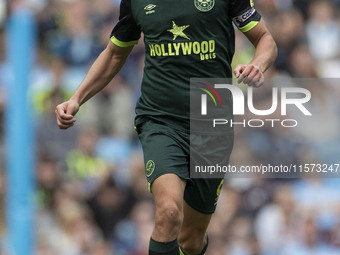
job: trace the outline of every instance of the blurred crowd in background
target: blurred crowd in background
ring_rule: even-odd
[[[35,221],[36,237],[36,255],[147,255],[149,238],[153,227],[154,207],[151,195],[147,189],[142,150],[133,128],[134,106],[139,96],[144,60],[144,47],[142,41],[136,46],[119,75],[99,94],[84,105],[78,114],[76,124],[72,129],[60,131],[56,124],[54,110],[57,104],[69,98],[84,77],[92,62],[108,43],[111,30],[117,21],[119,13],[119,0],[28,0],[35,12],[38,29],[38,47],[30,83],[30,93],[36,133],[36,217]],[[266,78],[291,80],[295,78],[308,77],[320,81],[316,86],[310,87],[313,99],[310,106],[316,113],[314,121],[296,129],[272,128],[236,128],[235,145],[231,160],[232,165],[327,163],[339,163],[340,149],[340,87],[335,78],[340,78],[340,0],[255,0],[256,8],[263,16],[278,46],[279,54],[274,66],[266,72]],[[276,178],[252,178],[226,179],[217,209],[209,228],[209,255],[340,255],[340,179],[298,178],[294,179]],[[6,189],[4,134],[4,111],[6,104],[5,20],[0,7],[0,255],[3,251],[6,232],[4,201]],[[254,50],[245,37],[237,31],[236,52],[233,65],[249,62]],[[271,99],[271,87],[262,87],[257,94],[259,104],[266,105]]]

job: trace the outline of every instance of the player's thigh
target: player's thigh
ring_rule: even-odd
[[[175,174],[169,174],[165,174],[160,176],[154,180],[151,186],[154,199],[155,200],[156,208],[160,208],[165,206],[165,205],[170,207],[175,206],[183,212],[183,198],[185,186],[185,181]]]

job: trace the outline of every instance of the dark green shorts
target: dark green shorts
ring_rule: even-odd
[[[172,173],[177,175],[181,178],[187,180],[184,196],[184,200],[194,209],[202,213],[209,214],[213,213],[215,210],[221,187],[223,183],[223,178],[190,178],[190,165],[191,159],[190,154],[190,140],[201,141],[203,147],[206,140],[216,139],[216,143],[225,145],[218,152],[214,151],[213,157],[219,156],[224,158],[224,162],[229,162],[229,158],[233,147],[233,135],[219,136],[198,135],[179,131],[172,128],[162,123],[152,120],[148,120],[135,128],[142,144],[145,163],[145,169],[150,191],[152,182],[161,175]],[[191,155],[191,156],[209,158],[209,155]]]

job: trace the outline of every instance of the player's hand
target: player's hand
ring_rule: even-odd
[[[73,126],[76,120],[74,117],[77,112],[78,112],[79,108],[79,103],[76,102],[72,100],[70,100],[56,106],[55,112],[56,114],[57,123],[60,129],[66,129]]]
[[[259,87],[263,85],[264,81],[264,75],[259,68],[259,67],[252,64],[247,64],[249,65],[239,65],[235,68],[234,73],[238,81],[239,84],[243,82],[243,83],[249,85],[247,86]]]

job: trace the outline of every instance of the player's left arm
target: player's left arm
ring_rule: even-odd
[[[265,23],[262,17],[258,24],[250,30],[244,33],[248,40],[253,44],[255,48],[255,52],[254,56],[252,60],[249,64],[243,65],[241,64],[236,67],[234,71],[235,76],[238,78],[238,83],[242,82],[250,86],[259,87],[263,85],[264,79],[264,73],[270,66],[276,58],[277,54],[277,47],[275,42],[272,36],[268,30]]]

